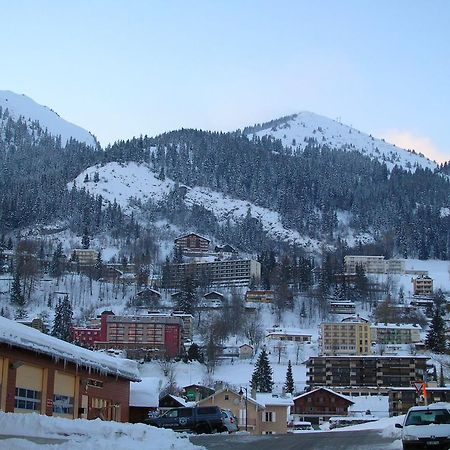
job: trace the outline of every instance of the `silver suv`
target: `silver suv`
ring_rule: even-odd
[[[231,410],[226,410],[222,409],[222,416],[224,424],[226,428],[229,433],[236,432],[238,431],[238,421],[236,417],[233,414]]]

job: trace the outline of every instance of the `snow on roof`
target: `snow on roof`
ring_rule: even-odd
[[[209,241],[207,242],[212,242],[209,239],[196,233],[191,232],[193,233],[188,233],[178,237],[178,238],[175,239],[175,241],[182,239],[186,237],[191,236],[193,235],[205,240]]]
[[[311,333],[307,333],[303,331],[300,329],[273,329],[273,328],[267,330],[268,335],[279,335],[286,336],[284,335],[301,336],[312,336],[312,334]]]
[[[268,405],[275,406],[293,406],[294,404],[292,396],[289,395],[285,397],[270,393],[256,393],[256,401],[261,404],[267,407]]]
[[[157,408],[159,404],[159,394],[161,386],[161,379],[154,377],[147,377],[138,382],[131,382],[130,387],[130,406],[139,407],[152,407]]]
[[[293,398],[294,401],[302,397],[304,397],[310,395],[315,392],[320,390],[327,391],[327,392],[339,397],[353,404],[354,402],[348,397],[338,393],[330,389],[324,387],[320,387],[310,391],[306,392],[297,396]]]
[[[45,334],[33,328],[15,322],[0,316],[0,342],[15,347],[21,348],[50,356],[55,360],[59,360],[68,361],[76,365],[93,369],[99,372],[120,377],[134,381],[140,380],[137,363],[133,361],[125,359],[111,357],[104,354],[86,349]]]
[[[215,397],[221,393],[230,392],[237,396],[237,397],[241,397],[238,392],[232,389],[228,388],[226,388],[218,390],[209,396],[204,399],[200,400],[198,403],[199,405],[205,402],[210,399]],[[257,406],[264,407],[264,404],[261,403],[256,400],[250,396],[250,392],[247,391],[247,398],[243,393],[242,398],[247,400],[247,402],[254,404]]]
[[[387,323],[376,323],[371,326],[373,328],[394,329],[422,329],[420,325],[416,324],[407,324]]]

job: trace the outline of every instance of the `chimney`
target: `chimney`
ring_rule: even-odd
[[[256,400],[256,388],[252,388],[251,391],[251,398],[255,400]]]

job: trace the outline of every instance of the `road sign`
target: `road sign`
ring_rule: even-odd
[[[422,393],[423,389],[423,382],[414,382],[412,383],[414,387],[419,395]]]

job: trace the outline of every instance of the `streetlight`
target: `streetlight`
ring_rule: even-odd
[[[242,398],[243,394],[243,388],[245,391],[245,431],[247,431],[248,427],[248,412],[247,401],[248,391],[247,387],[242,388],[241,386],[239,393],[239,394]]]

